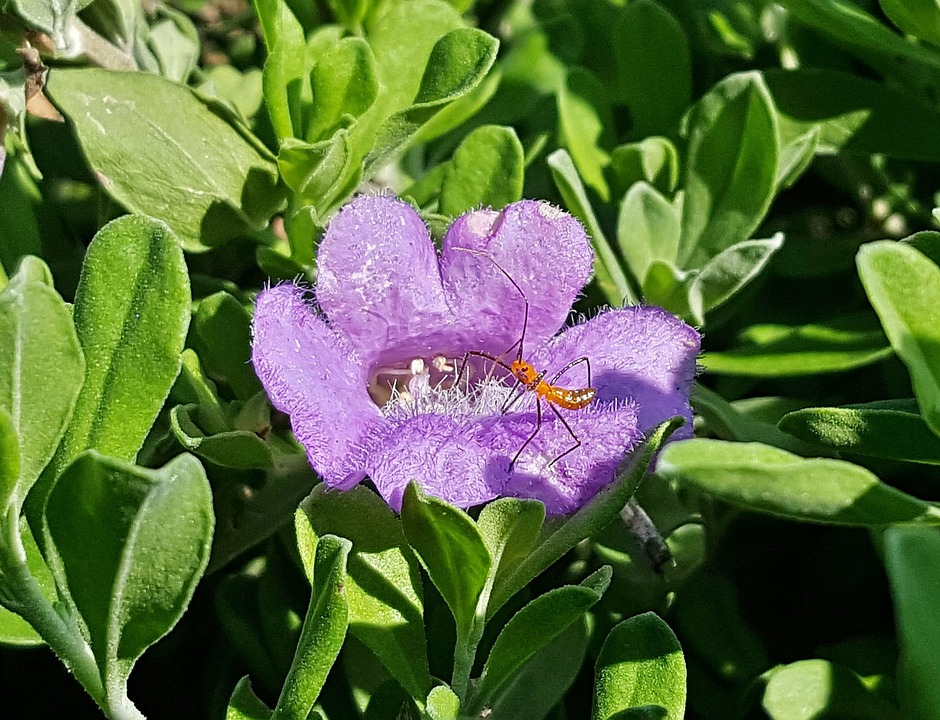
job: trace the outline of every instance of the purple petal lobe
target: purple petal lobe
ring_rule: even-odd
[[[306,448],[309,462],[331,486],[349,489],[364,477],[361,443],[381,420],[380,412],[367,395],[365,374],[355,351],[346,340],[327,325],[304,299],[305,290],[291,283],[272,287],[258,296],[255,307],[252,363],[274,407],[290,415],[295,437]]]
[[[319,248],[316,294],[318,303],[335,327],[343,330],[356,346],[373,352],[377,349],[392,353],[398,345],[414,345],[414,339],[434,331],[450,322],[450,312],[446,304],[440,278],[437,256],[426,226],[410,205],[388,195],[359,196],[343,208],[331,222]],[[414,352],[411,347],[402,354]]]
[[[691,435],[691,409],[688,400],[696,367],[696,360],[700,347],[700,336],[698,332],[667,311],[652,306],[636,306],[607,311],[586,322],[567,329],[534,354],[532,361],[541,369],[548,369],[548,378],[579,357],[586,357],[590,360],[593,386],[597,389],[596,403],[631,400],[636,403],[640,429],[645,432],[667,419],[677,415],[685,417],[687,422],[676,437]],[[585,365],[580,363],[553,382],[564,387],[584,387],[587,382]]]
[[[448,300],[459,319],[472,318],[479,346],[470,348],[500,353],[522,337],[526,298],[529,306],[525,338],[526,347],[536,346],[555,333],[563,324],[574,300],[585,284],[592,269],[593,253],[584,229],[576,219],[545,202],[524,200],[510,205],[499,213],[488,210],[470,212],[457,219],[444,237],[441,272]],[[461,252],[458,248],[470,249],[483,255]]]
[[[447,417],[443,415],[421,414],[387,426],[370,443],[369,475],[379,492],[393,509],[400,511],[403,491],[411,480],[417,481],[425,492],[464,509],[499,497],[508,475],[508,462],[493,451],[491,437],[496,420]]]

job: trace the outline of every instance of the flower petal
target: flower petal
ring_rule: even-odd
[[[391,354],[398,345],[410,345],[415,339],[450,323],[451,315],[444,298],[436,252],[424,223],[410,205],[390,195],[359,196],[344,207],[332,220],[319,248],[316,298],[332,325],[344,331],[358,348],[371,351],[377,348]],[[410,348],[403,351],[403,355],[414,354]]]
[[[519,341],[525,328],[525,346],[535,347],[554,334],[563,324],[575,299],[587,281],[592,268],[593,253],[584,229],[575,218],[545,202],[525,200],[509,205],[499,213],[489,210],[471,211],[455,221],[444,238],[441,267],[445,293],[459,321],[470,319],[474,338],[469,349],[499,353]],[[492,262],[476,254],[462,252],[457,248],[467,248],[486,255]],[[526,298],[529,306],[527,327],[523,328]]]
[[[645,432],[672,416],[680,415],[686,418],[686,424],[675,437],[689,436],[691,432],[691,410],[688,399],[695,373],[701,338],[698,332],[667,311],[651,306],[635,306],[607,311],[584,323],[571,327],[534,353],[531,360],[538,369],[548,369],[547,379],[564,387],[583,387],[587,386],[586,367],[582,362],[554,381],[552,375],[580,357],[586,357],[590,360],[593,386],[597,389],[596,403],[608,403],[614,401],[632,401],[636,403],[640,429]]]
[[[529,436],[533,438],[516,462],[513,476],[504,490],[503,495],[536,499],[543,502],[549,515],[570,513],[580,507],[614,479],[618,467],[624,456],[634,448],[642,438],[635,407],[629,404],[595,405],[576,411],[558,410],[580,441],[580,445],[543,401],[543,417],[541,427],[536,426],[536,414],[506,415],[503,425],[506,430],[509,459],[513,457]]]
[[[508,476],[508,461],[501,461],[499,454],[494,454],[490,438],[496,419],[470,419],[431,414],[421,414],[384,427],[371,441],[369,476],[380,493],[394,510],[400,511],[404,490],[411,480],[417,481],[425,492],[462,508],[480,504],[499,497]]]
[[[305,289],[291,284],[283,284],[262,292],[256,300],[253,328],[252,361],[256,372],[274,406],[289,415],[295,436],[306,449],[311,466],[332,486],[348,489],[364,478],[365,461],[362,456],[362,439],[368,436],[381,421],[380,412],[367,395],[365,372],[354,350],[347,341],[324,322],[304,299]]]

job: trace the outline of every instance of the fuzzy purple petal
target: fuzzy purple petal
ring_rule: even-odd
[[[411,480],[417,481],[425,492],[464,509],[500,497],[508,475],[508,461],[495,452],[491,438],[497,418],[468,419],[432,414],[422,414],[386,426],[373,439],[370,445],[369,475],[379,492],[393,509],[400,511],[404,489]]]
[[[401,346],[403,355],[416,354],[420,348],[412,348],[414,341],[450,324],[451,316],[442,288],[436,251],[429,237],[427,227],[411,206],[390,195],[359,196],[348,204],[332,220],[319,248],[316,296],[318,303],[334,327],[342,330],[358,348],[371,352],[384,350],[390,353]]]
[[[584,229],[575,218],[545,202],[524,200],[510,205],[498,213],[490,210],[473,211],[458,218],[445,236],[441,261],[441,273],[447,298],[459,321],[471,319],[474,338],[468,348],[500,353],[522,337],[525,300],[529,303],[528,324],[525,330],[526,348],[535,347],[554,334],[563,324],[575,299],[587,281],[592,268],[593,253]],[[456,249],[468,248],[492,258],[505,272],[505,276],[489,259]],[[515,288],[509,278],[520,287]]]
[[[581,445],[553,464],[552,462],[575,444],[571,434],[543,402],[543,423],[516,463],[513,475],[503,495],[536,499],[543,502],[549,515],[565,514],[577,509],[613,480],[618,466],[624,457],[642,438],[635,407],[629,404],[595,405],[576,411],[559,410],[574,433],[581,441]],[[507,415],[503,424],[505,431],[503,448],[512,458],[537,426],[534,412],[517,415]]]
[[[356,353],[347,341],[324,322],[304,299],[305,290],[293,284],[283,284],[262,292],[255,302],[252,360],[256,372],[274,406],[289,415],[295,436],[306,449],[310,463],[331,486],[349,489],[365,476],[362,443],[381,421],[380,413],[365,391],[366,379]]]
[[[604,404],[614,401],[632,401],[636,403],[640,429],[645,432],[667,419],[677,415],[685,417],[687,422],[675,437],[685,437],[691,435],[691,411],[689,399],[701,338],[697,331],[667,311],[651,306],[635,306],[607,311],[586,322],[569,328],[536,352],[532,359],[538,368],[549,369],[549,376],[580,356],[589,358],[593,375],[592,382],[597,391],[596,403]],[[566,387],[585,387],[587,377],[582,363],[557,379],[557,384]]]

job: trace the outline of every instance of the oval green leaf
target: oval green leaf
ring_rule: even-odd
[[[624,197],[619,212],[617,226],[617,237],[618,245],[632,274],[642,284],[652,262],[657,259],[670,263],[675,262],[680,240],[680,214],[676,206],[651,185],[644,181],[638,181],[631,186]]]
[[[724,375],[759,377],[794,377],[832,372],[841,372],[872,364],[891,356],[892,351],[880,329],[869,329],[867,319],[853,317],[833,317],[828,324],[787,325],[767,323],[750,326],[739,335],[737,345],[729,350],[705,353],[699,360],[706,371]]]
[[[189,88],[146,73],[125,73],[87,68],[83,69],[57,69],[50,74],[49,91],[61,110],[74,124],[81,148],[104,190],[127,209],[165,221],[179,236],[188,250],[200,251],[228,240],[251,229],[261,229],[283,200],[275,186],[277,175],[275,164],[237,131],[200,102]]]
[[[57,582],[87,626],[90,643],[109,697],[114,701],[123,690],[131,669],[144,650],[165,635],[181,617],[208,562],[214,524],[211,490],[201,464],[193,455],[180,455],[161,469],[149,470],[88,450],[67,467],[49,494],[45,515],[51,544],[49,561]]]
[[[95,237],[87,251],[75,299],[74,321],[86,362],[85,379],[69,425],[56,452],[29,501],[31,522],[37,517],[56,475],[77,455],[88,448],[121,460],[132,460],[141,447],[178,374],[190,315],[190,290],[183,253],[175,236],[163,223],[137,216],[126,216],[109,223]]]
[[[858,252],[857,263],[859,274],[868,296],[880,319],[893,348],[907,367],[924,418],[934,432],[940,434],[940,268],[924,255],[909,244],[889,241],[881,241],[864,245]]]
[[[771,720],[813,720],[817,718],[852,718],[856,720],[900,720],[901,716],[896,708],[866,687],[861,678],[849,669],[822,659],[810,659],[795,662],[776,669],[770,673],[761,702],[763,708]],[[912,720],[912,716],[904,716]]]
[[[8,414],[13,442],[18,444],[18,476],[0,484],[0,508],[5,508],[11,499],[18,510],[27,493],[53,455],[71,417],[85,374],[84,359],[68,306],[45,279],[49,269],[39,259],[29,259],[20,264],[20,268],[0,295],[0,410]]]
[[[940,516],[931,505],[882,483],[868,470],[844,461],[818,458],[805,459],[774,447],[755,443],[738,443],[704,439],[676,442],[665,448],[658,461],[657,472],[732,504],[798,521],[851,526],[878,526],[920,520],[935,520]]]
[[[701,267],[724,249],[748,239],[763,219],[776,190],[778,132],[772,99],[760,74],[751,72],[732,75],[723,80],[700,100],[692,113],[689,136],[685,201],[683,207],[680,264],[684,269]]]
[[[474,130],[467,136],[456,150],[450,163],[446,165],[441,186],[439,212],[455,217],[470,210],[481,207],[487,207],[498,210],[522,198],[524,167],[524,152],[520,141],[512,128],[492,125],[485,125]]]
[[[251,314],[232,294],[221,291],[201,300],[193,316],[192,323],[191,344],[198,354],[206,374],[216,379],[222,379],[230,386],[238,399],[247,400],[259,393],[262,389],[251,364]]]
[[[405,491],[402,504],[401,519],[405,536],[426,569],[430,578],[451,610],[457,624],[458,634],[466,636],[472,625],[480,595],[486,583],[492,564],[490,553],[475,523],[466,513],[434,497],[425,495],[417,484],[412,482]]]
[[[887,401],[868,405],[806,409],[787,414],[779,423],[779,429],[798,438],[823,445],[838,451],[888,459],[940,465],[940,439],[923,420],[913,401]]]
[[[651,716],[669,720],[682,720],[685,714],[686,686],[686,667],[681,647],[671,628],[654,613],[649,612],[623,621],[611,631],[604,643],[596,666],[593,720],[611,720],[624,711],[645,706],[657,706],[665,712]]]

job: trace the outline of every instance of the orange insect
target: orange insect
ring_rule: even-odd
[[[501,410],[503,415],[528,392],[535,392],[536,428],[515,454],[510,464],[511,469],[530,442],[535,438],[542,426],[542,399],[563,425],[575,443],[551,461],[549,468],[582,445],[582,441],[557,409],[580,410],[591,404],[596,399],[597,389],[591,386],[591,367],[588,357],[577,358],[546,380],[547,370],[537,371],[531,363],[524,359],[524,343],[528,320],[529,306],[528,299],[519,285],[494,258],[481,252],[466,248],[453,248],[487,259],[505,276],[522,297],[524,305],[523,324],[520,339],[498,357],[481,351],[466,351],[456,378],[456,386],[459,383],[470,357],[479,357],[488,360],[507,371],[515,380],[513,391],[521,387],[521,391],[515,395],[511,393]],[[557,382],[566,372],[582,362],[586,365],[588,387],[572,389],[558,386]],[[517,357],[509,364],[502,359],[515,348]]]

